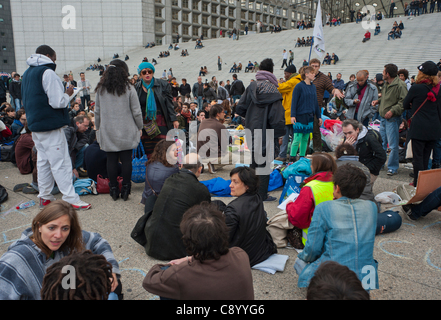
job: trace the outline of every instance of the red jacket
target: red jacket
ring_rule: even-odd
[[[310,187],[306,186],[303,186],[300,191],[299,195],[295,201],[290,203],[286,207],[286,211],[288,215],[288,220],[295,226],[301,229],[309,228],[311,221],[312,217],[315,207],[314,197],[312,191]],[[309,182],[315,180],[326,182],[331,182],[333,176],[331,172],[320,172],[304,180],[305,185]]]
[[[364,36],[366,37],[364,38],[370,39],[371,37],[371,33],[368,31],[367,31]]]

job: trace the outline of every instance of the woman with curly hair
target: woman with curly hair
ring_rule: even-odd
[[[64,257],[76,252],[81,252],[85,250],[90,250],[95,254],[103,255],[112,266],[109,275],[112,279],[112,284],[109,292],[120,292],[121,286],[119,282],[119,267],[108,242],[98,234],[82,230],[76,210],[68,203],[62,200],[53,201],[36,215],[32,222],[32,226],[24,230],[20,239],[11,244],[7,251],[0,259],[0,300],[41,300],[40,292],[47,268],[59,261]]]
[[[439,79],[437,76],[438,70],[436,64],[430,60],[421,64],[418,68],[419,71],[415,81],[404,100],[403,105],[404,110],[410,110],[409,114],[411,122],[407,134],[407,139],[411,141],[413,157],[414,180],[413,183],[417,188],[418,176],[419,171],[428,169],[428,164],[431,153],[437,142],[441,137],[441,99]]]
[[[95,124],[97,139],[100,145],[101,149],[107,153],[107,170],[109,178],[110,195],[113,200],[117,200],[121,191],[121,197],[126,202],[131,191],[132,159],[132,150],[138,146],[143,125],[141,107],[134,87],[130,84],[128,68],[127,64],[120,60],[112,60],[108,66],[95,90],[96,94],[95,109]],[[122,164],[121,174],[123,179],[121,190],[119,190],[117,181],[119,160]]]

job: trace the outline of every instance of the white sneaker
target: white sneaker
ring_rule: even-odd
[[[73,204],[71,204],[74,209],[79,210],[86,210],[90,208],[91,206],[91,204],[86,203],[83,201],[79,200],[77,203]]]

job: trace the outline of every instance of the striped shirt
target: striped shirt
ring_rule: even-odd
[[[319,71],[314,80],[313,83],[316,87],[316,89],[318,101],[320,108],[323,107],[323,102],[324,94],[325,90],[329,92],[331,94],[334,89],[334,87],[330,78],[321,72]]]
[[[43,278],[47,268],[67,255],[59,250],[54,252],[54,257],[46,260],[46,256],[29,237],[32,235],[32,231],[30,227],[22,233],[21,238],[15,242],[9,247],[7,252],[0,258],[0,300],[40,300],[40,291],[42,287]],[[84,245],[86,250],[90,250],[95,254],[100,254],[104,256],[108,262],[112,264],[112,272],[118,275],[120,272],[118,263],[115,258],[108,242],[97,233],[82,231]]]

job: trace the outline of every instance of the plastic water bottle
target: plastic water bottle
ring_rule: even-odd
[[[16,208],[17,209],[25,209],[31,207],[35,205],[35,201],[32,200],[30,201],[19,204]]]

